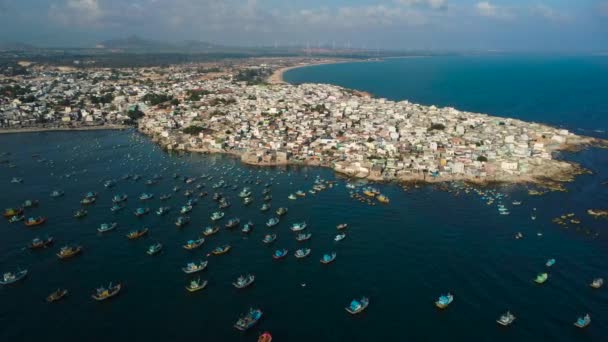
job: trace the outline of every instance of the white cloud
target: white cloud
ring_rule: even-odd
[[[429,7],[433,9],[446,9],[447,7],[447,0],[397,0],[397,3],[408,6],[422,6]]]
[[[51,4],[49,11],[49,17],[53,20],[67,26],[72,25],[82,26],[97,25],[104,15],[104,13],[100,7],[98,0],[65,0],[65,3],[59,5],[55,4]]]
[[[477,12],[480,16],[499,19],[511,19],[514,15],[511,9],[495,5],[487,1],[483,1],[476,3],[475,8]]]
[[[571,18],[567,15],[557,11],[553,8],[543,4],[538,4],[531,7],[531,14],[536,15],[552,21],[566,21]]]

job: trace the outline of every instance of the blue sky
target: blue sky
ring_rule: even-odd
[[[349,0],[99,0],[0,0],[0,42],[20,41],[45,46],[93,46],[99,41],[133,35],[162,40],[200,40],[232,45],[282,45],[295,44],[316,46],[320,44],[374,48],[450,50],[555,51],[608,51],[608,0]]]

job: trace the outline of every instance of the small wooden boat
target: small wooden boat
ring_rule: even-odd
[[[157,243],[152,245],[151,245],[146,252],[148,255],[152,256],[160,253],[161,252],[163,247],[161,243]]]
[[[505,314],[501,315],[501,316],[496,322],[501,325],[505,326],[509,326],[510,325],[515,321],[516,317],[509,311],[508,310]]]
[[[284,207],[281,207],[277,209],[276,213],[278,216],[282,216],[286,214],[287,214],[288,210],[288,209]]]
[[[303,231],[303,230],[307,228],[307,224],[305,222],[301,222],[299,223],[294,223],[290,229],[295,232]]]
[[[49,295],[47,296],[46,301],[50,303],[58,301],[62,299],[68,294],[68,290],[66,289],[57,289],[57,290],[53,292]]]
[[[175,223],[176,226],[180,228],[186,226],[190,221],[190,217],[186,216],[181,216],[179,217],[178,217]]]
[[[204,238],[200,238],[196,240],[190,240],[184,245],[183,246],[184,249],[189,250],[193,250],[198,248],[204,243],[205,239]]]
[[[288,250],[287,249],[283,249],[281,250],[275,250],[275,251],[272,256],[273,258],[273,259],[277,260],[285,258],[288,254]]]
[[[207,268],[208,262],[209,261],[200,261],[198,264],[193,262],[189,262],[185,267],[182,267],[182,271],[187,274],[191,274],[196,273],[202,271]]]
[[[23,279],[27,276],[28,272],[28,270],[21,270],[14,273],[15,272],[8,272],[4,273],[0,279],[0,285],[10,285],[15,283]]]
[[[303,234],[305,233],[300,233],[295,237],[296,241],[301,242],[302,242],[306,241],[310,239],[312,235],[311,233]]]
[[[311,249],[310,248],[306,248],[304,249],[300,249],[296,250],[295,254],[294,254],[296,258],[301,259],[306,257],[310,255],[311,251]]]
[[[84,196],[84,198],[96,198],[98,195],[98,193],[96,192],[87,192]]]
[[[80,204],[85,205],[90,205],[95,203],[96,201],[96,197],[84,197],[80,202]]]
[[[220,255],[228,253],[230,251],[231,247],[230,245],[222,245],[224,246],[219,246],[214,249],[213,249],[211,253],[214,255]]]
[[[24,210],[23,208],[7,208],[9,209],[4,209],[4,213],[2,214],[5,218],[9,219],[14,216],[21,215],[23,214]]]
[[[103,234],[104,233],[114,230],[119,225],[115,222],[113,223],[109,223],[111,224],[105,223],[101,224],[99,228],[97,230],[98,232]]]
[[[435,303],[438,308],[443,309],[447,308],[453,301],[453,299],[454,299],[452,294],[448,293],[447,295],[443,295],[439,297],[437,301]]]
[[[8,221],[10,223],[15,223],[20,222],[25,220],[25,216],[23,215],[14,215],[16,216],[12,216]]]
[[[289,200],[296,200],[297,198],[294,194],[290,194],[288,197]]]
[[[126,237],[130,240],[134,240],[139,238],[143,236],[148,234],[149,229],[148,228],[144,228],[144,229],[132,231],[127,234]]]
[[[580,328],[584,328],[588,326],[591,322],[591,319],[589,314],[587,314],[583,317],[579,317],[575,323],[573,324],[577,327]]]
[[[344,238],[345,240],[346,234],[337,234],[334,239],[335,242],[338,242],[343,240]]]
[[[332,263],[335,259],[337,255],[335,252],[330,253],[332,254],[324,254],[320,261],[323,264],[328,264]]]
[[[221,219],[226,215],[222,212],[213,212],[210,218],[212,221],[216,221]]]
[[[141,217],[148,214],[150,210],[149,208],[140,208],[142,207],[138,208],[134,211],[134,215],[138,217]]]
[[[542,284],[546,282],[548,278],[548,274],[546,273],[541,273],[537,275],[537,276],[534,280],[536,283],[541,284]]]
[[[158,198],[162,201],[165,201],[170,199],[173,196],[170,194],[165,194],[163,195],[162,195]]]
[[[203,235],[206,236],[210,236],[215,234],[219,231],[219,227],[215,226],[216,227],[206,227],[203,232]]]
[[[162,207],[159,207],[159,209],[157,209],[155,213],[159,216],[163,216],[169,213],[170,209],[170,207],[166,206]]]
[[[272,340],[272,336],[269,332],[265,332],[261,334],[258,339],[258,342],[271,342]]]
[[[337,226],[337,230],[343,230],[347,228],[348,226],[348,224],[344,223],[339,224]]]
[[[546,266],[549,267],[553,266],[556,262],[556,260],[554,259],[548,259],[546,263]]]
[[[206,280],[202,282],[200,278],[196,278],[198,279],[193,280],[185,287],[187,291],[191,292],[195,292],[205,288],[206,287],[208,282]]]
[[[126,194],[122,194],[120,195],[116,195],[112,198],[112,202],[115,203],[120,203],[126,201],[127,201],[128,197]]]
[[[44,224],[47,220],[47,218],[45,217],[40,217],[32,218],[34,217],[30,217],[23,223],[28,227],[33,227],[38,226]]]
[[[592,288],[597,289],[601,288],[603,286],[603,282],[604,282],[603,278],[595,278],[590,285]]]
[[[238,226],[239,224],[240,226],[240,219],[236,218],[233,218],[229,220],[225,225],[226,228],[233,228]]]
[[[271,205],[267,203],[264,203],[261,208],[260,211],[264,212],[268,211],[271,207]]]
[[[384,195],[381,194],[376,197],[377,201],[383,204],[387,204],[391,201]]]
[[[194,206],[189,205],[187,206],[182,206],[180,210],[180,214],[186,214],[192,211],[193,207]]]
[[[274,218],[270,218],[266,223],[267,228],[268,227],[272,227],[278,224],[280,220],[278,219],[280,218],[272,217]]]
[[[23,208],[28,208],[37,207],[39,205],[39,201],[37,200],[25,200],[23,204],[22,205]]]
[[[351,314],[358,314],[362,312],[368,307],[369,303],[369,299],[366,297],[362,297],[362,298],[358,300],[354,299],[350,302],[349,306],[344,309]]]
[[[139,200],[142,201],[146,201],[151,199],[155,196],[153,194],[149,193],[143,193],[139,196]]]
[[[265,235],[262,241],[263,243],[268,244],[269,244],[275,241],[277,237],[277,235],[275,234],[269,234]]]
[[[51,198],[55,198],[62,197],[65,193],[63,191],[59,190],[55,190],[51,192],[50,196]]]
[[[60,249],[60,251],[56,254],[59,259],[65,260],[74,257],[82,252],[82,246],[65,246]]]
[[[249,222],[245,224],[241,230],[242,232],[247,234],[252,232],[253,228],[254,228],[254,224],[250,221]]]
[[[115,296],[121,291],[122,285],[119,283],[113,286],[111,282],[107,287],[108,288],[104,287],[97,288],[95,292],[91,297],[97,301],[103,301],[111,298]]]
[[[239,276],[236,281],[231,284],[238,289],[242,289],[247,287],[251,285],[255,280],[255,276],[250,274],[249,274],[245,276]]]
[[[111,212],[117,212],[124,209],[125,208],[127,207],[121,204],[115,204],[110,208]]]
[[[53,243],[54,239],[53,237],[47,237],[46,239],[34,238],[30,243],[28,246],[31,249],[39,249],[48,247]]]
[[[263,314],[261,310],[259,309],[255,309],[251,308],[247,314],[238,319],[234,326],[237,330],[245,331],[249,329],[255,325],[261,318]]]

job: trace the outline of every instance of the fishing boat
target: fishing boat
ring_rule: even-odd
[[[299,191],[296,191],[295,195],[299,197],[305,197],[306,195],[306,193],[301,190],[297,190]]]
[[[152,245],[147,249],[146,253],[151,256],[158,254],[162,251],[163,246],[161,243],[157,243]]]
[[[54,238],[52,237],[47,237],[46,239],[34,238],[30,243],[27,248],[34,249],[39,249],[48,247],[53,244]]]
[[[12,216],[8,221],[10,223],[15,223],[20,222],[25,220],[25,216],[23,215],[14,215],[16,216]]]
[[[310,255],[311,251],[311,249],[310,248],[306,248],[304,249],[300,249],[296,250],[295,254],[295,257],[299,259],[304,258]]]
[[[116,182],[112,180],[107,180],[109,181],[104,182],[104,187],[107,188],[111,188],[115,186]]]
[[[377,201],[383,204],[387,204],[391,202],[390,201],[388,197],[384,195],[381,194],[376,197]]]
[[[251,285],[255,280],[255,276],[250,274],[249,274],[245,276],[239,276],[236,281],[231,284],[238,289],[242,289],[247,287]]]
[[[215,226],[213,227],[206,227],[203,231],[203,235],[206,236],[210,236],[217,233],[219,231],[219,227]]]
[[[298,233],[300,234],[296,235],[296,241],[301,242],[303,242],[309,240],[311,238],[312,234],[310,233],[304,234],[306,233]]]
[[[39,201],[37,200],[25,200],[22,205],[23,208],[28,208],[37,207],[39,205]]]
[[[368,307],[369,303],[369,299],[366,297],[362,297],[361,299],[357,300],[358,299],[353,299],[350,303],[348,307],[345,307],[345,310],[351,314],[356,315],[354,314],[358,314],[362,312]]]
[[[224,213],[220,211],[221,212],[216,212],[212,213],[211,217],[209,218],[213,221],[216,221],[222,219],[225,215]]]
[[[253,198],[251,197],[247,197],[243,199],[243,203],[244,205],[248,205],[252,203],[253,203]]]
[[[232,228],[237,227],[240,223],[240,219],[236,218],[233,218],[229,220],[225,225],[226,228]]]
[[[223,209],[227,208],[231,206],[231,203],[224,199],[223,199],[219,201],[218,209]]]
[[[84,198],[95,198],[99,195],[98,194],[97,192],[92,192],[91,191],[87,192],[84,196]]]
[[[296,200],[297,198],[294,194],[290,194],[288,197],[289,200]]]
[[[85,205],[90,205],[96,202],[96,197],[84,197],[80,202],[80,204]]]
[[[279,217],[285,215],[288,211],[288,209],[284,207],[281,207],[277,209],[276,213]]]
[[[270,202],[272,199],[272,197],[269,193],[267,196],[266,194],[263,198],[263,201],[266,202]]]
[[[249,329],[255,325],[261,318],[263,314],[260,309],[256,309],[250,308],[248,313],[239,318],[234,325],[235,328],[241,331],[245,331]]]
[[[249,188],[245,188],[237,195],[242,198],[246,198],[251,196],[251,192]]]
[[[11,183],[15,184],[19,184],[23,182],[23,179],[18,177],[14,177],[11,179]]]
[[[144,229],[132,231],[127,234],[126,237],[130,240],[134,240],[139,238],[147,234],[148,234],[149,229],[148,228],[144,228]]]
[[[166,206],[162,207],[162,206],[158,209],[156,210],[156,214],[159,216],[163,216],[170,212],[170,207]]]
[[[267,203],[264,203],[260,209],[260,211],[264,212],[268,211],[271,207],[271,205]]]
[[[343,230],[347,228],[348,226],[348,224],[344,223],[340,223],[342,224],[338,224],[336,228],[338,229],[336,230]]]
[[[553,266],[555,264],[556,260],[554,259],[548,259],[546,263],[546,266],[549,267]]]
[[[58,301],[62,299],[68,294],[68,290],[66,289],[57,289],[57,290],[53,292],[49,295],[47,296],[46,301],[50,303]]]
[[[115,203],[119,203],[127,201],[128,197],[126,194],[122,194],[118,195],[118,194],[112,198],[112,202]]]
[[[193,250],[198,248],[204,243],[205,239],[204,238],[200,238],[196,240],[188,240],[184,246],[183,244],[183,248],[187,250]]]
[[[65,193],[63,191],[59,190],[53,190],[50,195],[51,198],[55,198],[62,197]]]
[[[158,180],[152,179],[148,180],[144,183],[149,186],[151,185],[154,185],[158,183]]]
[[[272,336],[269,332],[265,332],[261,334],[258,339],[258,342],[271,342],[272,340]]]
[[[290,229],[295,232],[304,231],[302,230],[306,229],[307,225],[305,222],[301,222],[299,223],[294,223]]]
[[[138,217],[141,217],[148,214],[150,210],[149,208],[140,208],[142,207],[138,208],[134,211],[134,215]]]
[[[11,217],[21,215],[24,213],[24,209],[22,208],[7,208],[9,209],[5,209],[3,213],[3,216],[8,219],[13,218]]]
[[[275,250],[275,251],[272,256],[273,258],[277,260],[285,258],[288,254],[288,250],[287,249],[284,249],[280,250]]]
[[[212,198],[214,201],[218,201],[222,199],[222,195],[221,194],[216,192],[216,194],[215,192]]]
[[[214,249],[213,249],[211,253],[214,255],[220,255],[225,254],[230,251],[231,247],[230,245],[222,245],[224,246],[219,246]]]
[[[279,218],[273,217],[274,218],[270,218],[266,223],[267,228],[268,227],[272,227],[277,225],[279,222],[280,221]]]
[[[546,282],[548,278],[548,274],[546,273],[541,273],[537,275],[537,276],[534,280],[536,283],[541,284],[542,284]]]
[[[589,314],[587,314],[583,317],[579,317],[575,323],[573,324],[577,327],[580,328],[584,328],[588,326],[591,322],[591,319]]]
[[[330,253],[332,254],[324,254],[320,261],[323,264],[328,264],[332,263],[335,259],[337,255],[335,252]]]
[[[115,221],[114,223],[109,223],[111,224],[105,223],[101,224],[99,228],[96,230],[100,233],[103,233],[111,231],[115,229],[118,225]]]
[[[115,296],[121,291],[122,285],[119,283],[115,285],[114,286],[111,282],[107,288],[102,286],[102,287],[96,289],[94,294],[91,297],[97,301],[103,301],[111,298]]]
[[[189,284],[185,287],[188,292],[195,292],[205,288],[206,287],[208,282],[206,280],[202,282],[200,278],[198,278],[194,280],[191,280]]]
[[[192,211],[193,207],[191,206],[182,206],[180,210],[180,214],[186,214]]]
[[[190,221],[190,217],[186,216],[179,216],[176,221],[175,224],[177,227],[183,227],[189,223]]]
[[[601,288],[603,286],[603,282],[604,282],[603,278],[595,278],[590,285],[592,288],[597,289]]]
[[[173,196],[170,194],[164,194],[162,195],[158,198],[162,201],[170,200],[169,199]]]
[[[117,212],[125,208],[126,208],[126,206],[119,204],[115,204],[109,209],[113,212]]]
[[[198,263],[190,262],[184,267],[182,267],[182,271],[187,274],[191,274],[196,273],[202,271],[207,268],[208,262],[209,261],[201,261]]]
[[[254,224],[250,221],[244,225],[242,229],[242,232],[245,233],[249,233],[253,230],[254,226]]]
[[[188,199],[186,203],[186,206],[191,206],[191,207],[195,206],[198,202],[199,201],[195,198],[190,198],[192,199]]]
[[[172,188],[173,192],[178,192],[181,188],[179,186],[175,186]]]
[[[513,200],[512,205],[517,206],[521,205],[523,203],[520,201],[514,201]]]
[[[454,299],[452,294],[449,293],[445,295],[441,295],[435,303],[435,304],[438,308],[443,309],[447,308],[453,301],[453,299]]]
[[[266,234],[263,239],[262,242],[266,244],[269,244],[275,241],[277,237],[277,235],[275,234]]]
[[[87,210],[83,209],[80,209],[76,211],[74,215],[75,218],[82,218],[86,216],[87,216],[88,213]]]
[[[15,272],[5,272],[0,279],[0,285],[8,285],[13,284],[23,279],[27,276],[28,272],[28,270],[21,270],[14,273]]]
[[[57,254],[56,254],[58,258],[64,260],[69,259],[81,253],[83,248],[81,247],[83,246],[71,246],[67,245],[62,247],[61,248]]]
[[[338,242],[343,240],[346,236],[347,235],[343,233],[341,234],[337,234],[334,239],[335,242]]]
[[[47,220],[47,218],[45,217],[39,217],[33,218],[35,217],[30,217],[23,223],[28,227],[33,227],[38,226],[44,224]]]
[[[507,311],[507,312],[500,316],[500,317],[496,322],[501,325],[505,326],[509,326],[510,325],[515,321],[516,317],[509,311]]]
[[[152,199],[154,196],[153,194],[149,193],[143,193],[139,196],[139,200],[144,201]]]

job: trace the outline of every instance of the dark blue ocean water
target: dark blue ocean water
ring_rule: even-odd
[[[27,199],[40,199],[40,206],[27,214],[49,216],[48,224],[36,229],[0,221],[0,272],[26,267],[31,273],[21,284],[0,288],[0,341],[31,341],[45,339],[71,341],[154,341],[158,340],[255,341],[261,331],[271,331],[275,341],[603,341],[608,331],[608,289],[593,290],[587,285],[594,277],[608,278],[608,221],[589,217],[586,208],[608,208],[607,185],[602,184],[608,179],[608,155],[605,150],[593,149],[559,156],[580,163],[595,172],[567,185],[567,192],[528,197],[526,187],[497,187],[512,215],[499,216],[496,203],[489,205],[478,195],[453,185],[448,192],[435,186],[409,187],[407,191],[394,184],[373,184],[392,199],[389,205],[370,206],[351,199],[345,183],[330,170],[315,168],[261,168],[244,166],[228,156],[166,153],[138,134],[126,131],[98,131],[0,135],[0,152],[12,153],[1,158],[15,165],[0,163],[0,208],[16,206]],[[221,189],[233,204],[222,223],[232,216],[257,225],[251,235],[224,229],[208,239],[199,251],[189,252],[181,247],[184,242],[198,236],[217,207],[210,197],[203,198],[190,215],[193,223],[181,230],[175,228],[176,209],[185,203],[184,191],[201,183],[210,196],[215,190],[210,187],[220,179],[238,187],[251,186],[256,201],[249,208],[241,204],[235,190]],[[142,204],[136,199],[141,192],[153,192],[157,197],[145,205],[153,209],[160,207],[159,195],[171,192],[173,212],[163,218],[152,214],[138,220],[131,212]],[[263,184],[272,181],[273,209],[286,205],[290,211],[278,226],[269,230],[263,223],[272,215],[260,212]],[[199,293],[187,293],[184,288],[189,278],[180,269],[187,261],[209,260],[208,269],[199,275],[210,284]],[[314,237],[304,245],[313,249],[310,258],[297,261],[291,253],[299,246],[288,226],[304,219]],[[244,334],[231,326],[252,305],[265,310],[261,324]],[[94,289],[111,281],[122,281],[126,288],[118,297],[100,304],[89,298]],[[295,201],[287,200],[288,193],[311,188],[316,177],[336,181],[336,187]],[[81,221],[72,217],[86,191],[99,191],[98,202],[89,208],[89,215]],[[85,249],[83,255],[64,262],[53,255],[66,243],[81,243]],[[365,295],[372,300],[367,312],[352,317],[343,310],[351,299]],[[24,247],[35,236],[53,235],[58,241],[51,249],[33,252]],[[256,274],[255,286],[238,292],[231,284],[241,273]],[[555,216],[573,211],[582,223],[565,228],[550,222]],[[109,211],[113,194],[128,193],[127,210],[114,214]],[[57,287],[69,288],[71,294],[62,302],[49,304],[43,299]],[[438,296],[449,291],[456,296],[453,305],[441,312],[433,304]],[[512,327],[504,328],[494,322],[507,309],[519,317]],[[138,241],[128,241],[124,236],[128,231],[148,226],[151,235]],[[212,248],[228,242],[234,247],[228,255],[206,257]],[[119,222],[118,230],[100,236],[95,230],[102,222]],[[588,312],[593,323],[583,331],[572,326],[577,317]],[[145,254],[147,247],[158,240],[166,246],[162,254],[153,258]],[[214,176],[212,180],[199,179],[190,186],[172,178],[173,172],[187,177]],[[347,239],[335,244],[336,224],[348,222]],[[332,265],[321,265],[318,260],[323,253],[336,250],[338,258]],[[289,248],[290,256],[280,262],[270,258],[275,248]],[[273,247],[262,244],[262,236],[272,230],[279,235]],[[550,273],[548,283],[538,286],[532,279],[542,270]],[[157,174],[164,176],[158,185],[147,186],[144,182]],[[67,192],[63,198],[50,199],[50,191],[58,188]],[[353,73],[357,68],[381,67],[381,63],[349,65]],[[141,181],[120,180],[124,174],[141,174]],[[464,101],[453,106],[488,112]],[[117,179],[115,189],[104,189],[103,180]],[[23,184],[10,184],[11,177],[23,177]],[[549,269],[544,265],[548,257],[558,261]],[[603,104],[580,100],[597,109]],[[525,238],[516,241],[515,232],[522,232]],[[171,191],[175,185],[182,187],[178,194]],[[514,98],[530,101],[524,93]],[[522,206],[512,206],[514,200],[522,201]]]

